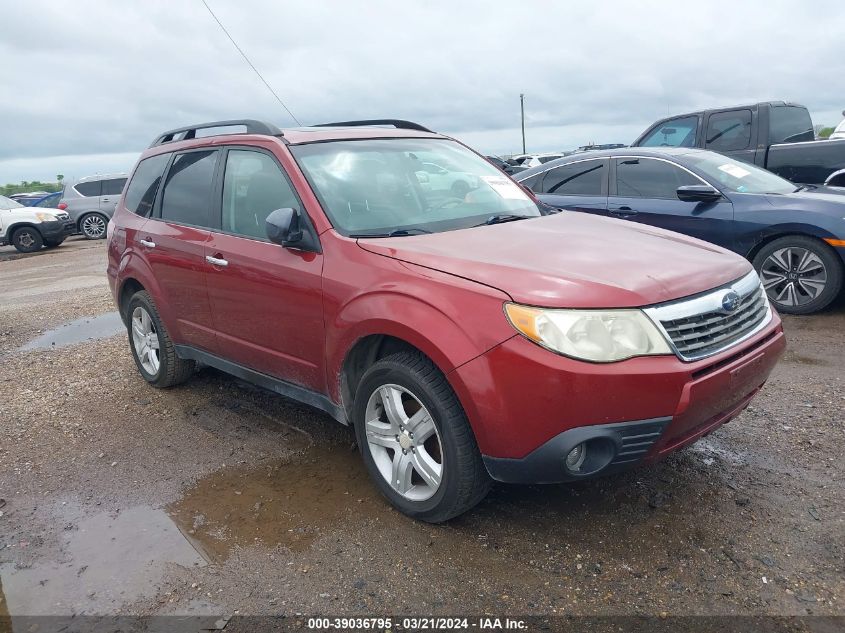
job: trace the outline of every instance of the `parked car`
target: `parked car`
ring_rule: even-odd
[[[488,155],[484,157],[492,164],[506,173],[510,175],[515,174],[527,168],[517,165],[515,165],[497,156]]]
[[[838,124],[834,131],[831,135],[828,140],[845,139],[845,118],[844,120]],[[845,116],[845,111],[843,111],[843,116]]]
[[[458,142],[412,122],[372,120],[284,131],[260,121],[216,122],[165,132],[141,155],[109,226],[107,273],[112,292],[128,330],[130,348],[141,376],[156,388],[187,381],[199,361],[311,405],[354,427],[365,465],[382,494],[403,513],[428,521],[443,521],[470,508],[485,496],[492,479],[510,482],[575,481],[653,461],[691,443],[737,415],[761,387],[785,347],[782,326],[749,262],[725,249],[658,229],[575,213],[545,214],[537,201],[478,154]],[[423,189],[418,179],[420,156],[476,177],[480,186],[462,198]],[[237,124],[247,133],[196,138],[198,130]]]
[[[28,192],[24,193],[10,194],[9,198],[25,206],[31,206],[36,201],[49,193],[47,192]]]
[[[572,152],[558,152],[556,153],[551,153],[528,155],[522,158],[519,164],[521,167],[526,168],[536,167],[549,162],[569,155]]]
[[[762,167],[798,184],[822,184],[835,172],[842,170],[837,179],[828,184],[845,185],[845,140],[816,141],[811,118],[807,108],[796,104],[776,101],[743,106],[700,111],[662,119],[650,127],[633,143],[633,147],[692,147],[708,149]]]
[[[453,167],[447,168],[437,163],[425,160],[425,156],[418,156],[419,160],[415,173],[422,189],[434,192],[448,192],[452,197],[462,198],[473,189],[477,189],[479,185],[479,179],[473,174],[467,173]]]
[[[0,196],[0,246],[11,244],[20,252],[29,253],[37,251],[44,247],[55,247],[60,245],[68,235],[73,234],[73,225],[66,213],[59,210],[44,210],[27,207],[7,197]]]
[[[572,156],[517,175],[516,179],[536,193],[541,201],[553,207],[622,218],[683,233],[725,247],[749,259],[759,273],[769,297],[779,311],[805,315],[825,308],[841,292],[845,260],[845,196],[833,194],[824,188],[812,186],[799,187],[763,169],[706,150],[658,148],[625,148],[603,152]]]
[[[25,205],[28,206],[42,208],[58,209],[58,206],[64,193],[60,191],[38,197],[31,201],[31,204]]]
[[[76,226],[77,231],[89,239],[104,239],[106,235],[106,227],[114,212],[116,204],[126,182],[126,174],[114,174],[110,175],[98,175],[84,178],[72,185],[66,185],[64,191],[59,208],[67,211]]]
[[[576,151],[580,152],[589,151],[596,151],[614,149],[626,147],[626,144],[616,143],[608,143],[606,144],[591,144],[578,147]]]

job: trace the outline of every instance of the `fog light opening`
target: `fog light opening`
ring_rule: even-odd
[[[595,474],[605,469],[612,461],[616,453],[616,447],[613,441],[605,437],[597,437],[581,442],[569,450],[564,459],[564,467],[569,474],[575,476],[586,476]]]
[[[579,473],[583,465],[586,458],[587,450],[586,443],[581,443],[574,447],[566,456],[565,461],[566,468],[571,472],[575,473]]]

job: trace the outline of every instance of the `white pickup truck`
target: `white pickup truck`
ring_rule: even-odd
[[[29,253],[37,251],[43,247],[55,247],[61,244],[67,236],[72,234],[76,228],[67,213],[58,209],[48,209],[24,206],[6,197],[0,195],[0,246],[11,244],[20,252]]]

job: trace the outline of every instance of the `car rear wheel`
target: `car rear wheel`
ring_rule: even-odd
[[[178,358],[170,337],[161,321],[154,303],[147,291],[140,291],[132,296],[127,307],[127,326],[131,350],[138,369],[144,379],[155,387],[166,388],[185,382],[195,371],[195,361]]]
[[[36,229],[32,227],[22,227],[17,229],[12,233],[11,240],[12,245],[20,252],[25,253],[30,253],[35,252],[41,249],[44,243],[41,233]]]
[[[79,224],[80,232],[88,239],[102,239],[106,237],[107,220],[103,215],[96,213],[84,214],[80,219]]]
[[[770,300],[778,311],[789,314],[809,314],[823,309],[837,297],[842,287],[843,265],[833,250],[821,241],[811,237],[795,235],[779,238],[764,246],[755,256],[753,264],[759,275]]]
[[[411,517],[432,523],[445,521],[468,510],[482,500],[489,490],[491,481],[483,464],[474,436],[461,406],[446,379],[428,358],[418,352],[403,352],[380,359],[364,375],[358,387],[353,407],[353,416],[357,438],[367,469],[382,493],[397,509]]]

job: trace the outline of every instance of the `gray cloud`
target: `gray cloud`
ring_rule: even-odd
[[[782,98],[806,103],[817,121],[835,125],[845,104],[838,78],[844,75],[845,6],[835,2],[766,1],[681,3],[668,1],[622,2],[417,2],[270,2],[208,0],[213,9],[302,123],[382,116],[408,118],[460,137],[485,152],[505,153],[520,149],[518,93],[526,93],[527,139],[531,150],[561,149],[589,142],[629,142],[652,120],[667,113],[740,102]],[[33,0],[5,7],[0,48],[4,85],[0,95],[0,181],[129,168],[136,154],[161,130],[192,122],[239,117],[265,118],[284,126],[294,124],[248,68],[198,0],[130,2],[57,2]]]

